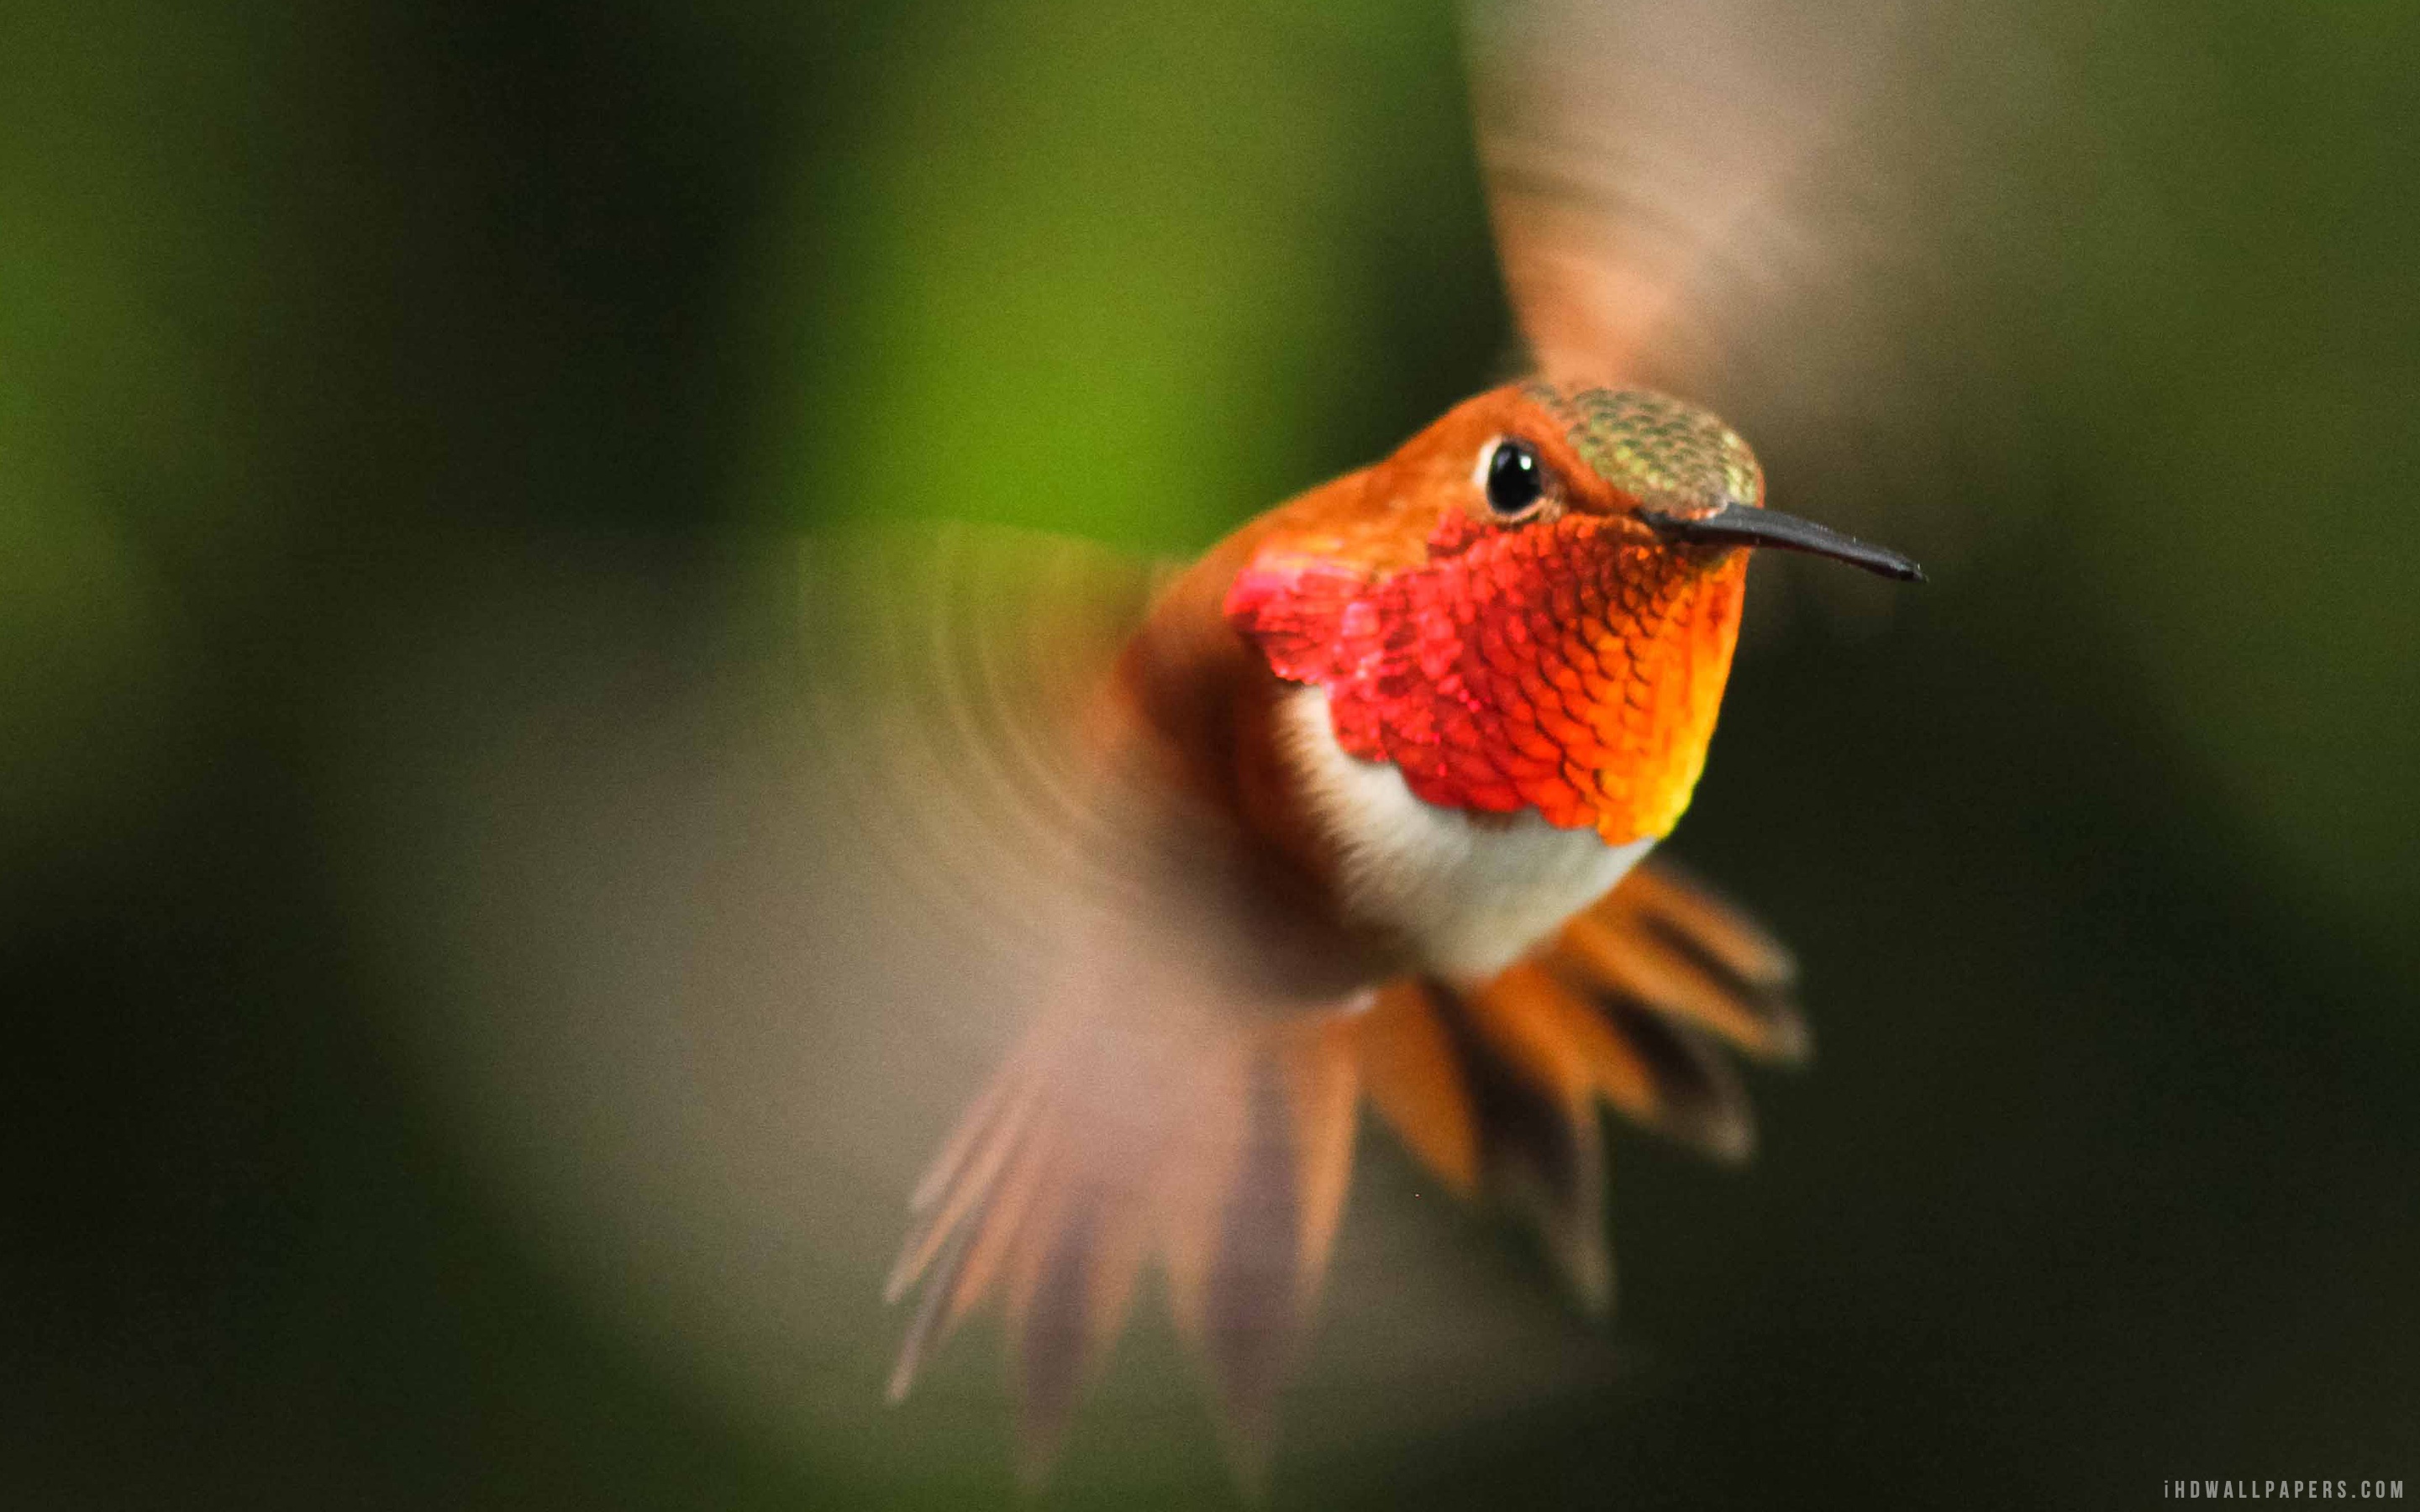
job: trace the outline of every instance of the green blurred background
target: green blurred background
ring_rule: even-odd
[[[836,519],[947,512],[1186,550],[1282,495],[1371,457],[1499,372],[1509,339],[1471,152],[1455,17],[1444,8],[1012,4],[195,7],[30,0],[0,14],[0,1500],[13,1506],[740,1506],[960,1504],[1011,1495],[1005,1423],[947,1480],[892,1485],[847,1443],[750,1427],[564,1282],[406,1048],[425,989],[355,886],[354,813],[382,803],[358,733],[424,636],[552,645],[585,638],[561,585],[613,581],[613,649],[576,664],[466,662],[489,720],[623,710],[786,654],[757,584],[786,533]],[[1279,1462],[1276,1505],[2142,1504],[2170,1476],[2420,1477],[2420,604],[2408,562],[2420,545],[2420,8],[2253,5],[2021,8],[1973,26],[1974,49],[2024,48],[2029,88],[1991,173],[1992,239],[1965,277],[1975,347],[2008,413],[1934,416],[1966,531],[1935,584],[1894,608],[1770,593],[1681,848],[1802,947],[1823,1054],[1810,1075],[1759,1083],[1766,1151],[1734,1177],[1621,1135],[1615,1199],[1625,1279],[1617,1382],[1366,1453]],[[1136,1469],[1082,1424],[1050,1502],[1229,1499],[1203,1427],[1196,1465]]]

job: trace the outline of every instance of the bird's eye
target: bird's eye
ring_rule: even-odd
[[[1534,451],[1526,443],[1507,440],[1495,445],[1485,464],[1484,490],[1491,509],[1499,517],[1516,517],[1528,511],[1539,501],[1545,491],[1545,471]]]

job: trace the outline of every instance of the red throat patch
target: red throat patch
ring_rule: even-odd
[[[1509,531],[1450,516],[1431,541],[1428,563],[1382,576],[1279,540],[1264,548],[1233,581],[1223,606],[1229,622],[1256,643],[1280,678],[1326,687],[1339,745],[1358,759],[1394,764],[1416,796],[1440,806],[1506,814],[1531,807],[1559,828],[1592,827],[1610,844],[1667,834],[1685,809],[1704,762],[1737,637],[1746,552],[1713,565],[1631,537],[1602,517],[1575,515]]]

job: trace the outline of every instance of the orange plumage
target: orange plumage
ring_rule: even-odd
[[[1283,1361],[1309,1320],[1349,1188],[1357,1110],[1365,1098],[1454,1192],[1497,1194],[1532,1212],[1575,1293],[1598,1311],[1610,1302],[1597,1103],[1726,1159],[1751,1147],[1745,1099],[1714,1041],[1777,1062],[1805,1054],[1787,954],[1706,890],[1640,856],[1679,819],[1701,769],[1736,637],[1747,545],[1764,541],[1866,560],[1885,554],[1761,510],[1761,475],[1740,440],[1703,412],[1656,394],[1528,385],[1496,390],[1456,409],[1386,461],[1319,488],[1247,525],[1159,591],[1109,672],[1068,723],[1071,768],[1109,874],[1056,949],[1047,1011],[932,1165],[891,1290],[925,1287],[892,1389],[904,1396],[926,1350],[971,1309],[1000,1299],[1012,1329],[1030,1463],[1044,1463],[1156,1259],[1181,1330],[1204,1356],[1238,1455],[1260,1452]]]

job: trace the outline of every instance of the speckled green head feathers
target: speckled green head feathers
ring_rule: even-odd
[[[1731,505],[1761,505],[1763,489],[1762,471],[1745,441],[1714,416],[1685,402],[1652,391],[1591,389],[1568,392],[1543,382],[1526,385],[1523,394],[1563,420],[1571,445],[1603,479],[1652,511],[1687,517],[1705,516]]]

